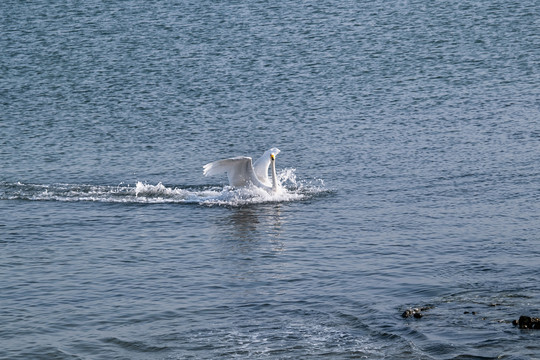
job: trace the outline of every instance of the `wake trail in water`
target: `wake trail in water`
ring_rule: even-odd
[[[318,179],[310,181],[297,181],[294,169],[285,169],[278,175],[283,187],[275,193],[269,193],[264,190],[255,187],[241,188],[233,188],[228,186],[210,185],[195,186],[165,185],[160,182],[155,185],[144,183],[139,181],[134,185],[121,184],[116,186],[80,184],[50,184],[0,183],[0,200],[28,200],[32,201],[89,202],[124,203],[156,204],[167,203],[236,206],[252,204],[305,200],[327,191],[322,180]]]

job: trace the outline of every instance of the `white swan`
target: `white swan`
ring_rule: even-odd
[[[226,172],[228,177],[230,186],[237,187],[242,187],[251,185],[251,184],[269,191],[276,192],[280,186],[276,175],[275,156],[281,151],[276,148],[271,148],[264,153],[255,163],[252,163],[252,158],[242,156],[220,160],[204,165],[202,173],[206,176],[210,176]],[[271,163],[272,167],[272,177],[271,182],[268,176],[268,169]]]

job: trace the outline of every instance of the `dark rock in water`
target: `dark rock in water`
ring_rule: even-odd
[[[403,312],[402,315],[403,318],[413,317],[418,319],[422,317],[423,317],[422,311],[425,311],[430,309],[433,308],[429,306],[424,306],[426,307],[408,309]]]
[[[405,318],[407,318],[413,315],[415,313],[410,309],[405,310],[402,314],[402,317]]]
[[[512,322],[514,326],[518,326],[521,329],[539,329],[540,331],[540,318],[532,318],[528,316],[520,316],[519,320],[515,320]]]

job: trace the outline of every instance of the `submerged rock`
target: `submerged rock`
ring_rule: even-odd
[[[540,331],[540,318],[532,318],[528,316],[520,316],[519,320],[514,320],[513,323],[514,326],[518,326],[521,329],[539,329]]]

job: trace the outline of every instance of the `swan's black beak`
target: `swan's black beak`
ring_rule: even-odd
[[[275,159],[275,155],[273,154],[271,154],[270,157],[273,162]]]

